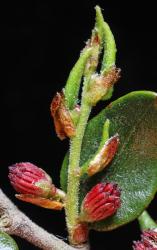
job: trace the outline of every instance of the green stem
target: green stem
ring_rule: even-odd
[[[139,217],[138,219],[140,227],[140,228],[142,231],[145,230],[150,229],[157,228],[157,224],[155,222],[148,213],[147,211],[144,211]]]
[[[74,108],[78,96],[81,79],[82,75],[84,75],[85,79],[83,88],[81,105],[80,116],[77,124],[75,136],[71,139],[70,144],[70,150],[68,172],[68,178],[67,191],[65,213],[66,211],[66,218],[67,226],[69,233],[69,239],[71,244],[75,244],[73,237],[73,233],[76,227],[78,222],[79,210],[79,199],[80,177],[81,173],[80,168],[80,157],[82,142],[89,115],[91,111],[91,106],[87,100],[87,90],[91,79],[91,75],[95,73],[99,57],[100,49],[100,45],[98,41],[98,44],[91,44],[92,50],[87,52],[85,49],[86,53],[81,55],[81,57],[70,75],[64,91],[67,105],[70,109]],[[104,22],[101,10],[97,5],[96,10],[96,28],[94,31],[98,32],[103,48],[104,46],[105,53],[102,64],[101,74],[104,74],[109,68],[115,64],[115,55],[116,51],[115,42],[111,31],[107,23]],[[91,36],[93,37],[94,32]]]
[[[68,175],[67,197],[66,210],[66,216],[67,226],[69,233],[69,240],[73,243],[72,235],[74,227],[77,225],[77,222],[79,210],[79,195],[80,175],[79,176],[80,168],[80,157],[82,142],[89,115],[91,111],[91,107],[87,102],[85,97],[86,95],[87,87],[89,80],[90,82],[90,77],[87,77],[84,82],[84,85],[82,95],[82,99],[80,116],[76,129],[76,135],[75,137],[71,139],[70,152],[69,160]]]

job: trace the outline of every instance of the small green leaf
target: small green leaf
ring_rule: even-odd
[[[67,107],[71,110],[74,108],[77,103],[78,99],[78,95],[80,87],[81,81],[84,71],[87,61],[89,58],[92,52],[92,49],[90,48],[85,48],[81,54],[80,53],[80,57],[72,69],[70,73],[64,89],[65,100],[66,102]]]
[[[81,166],[90,158],[94,155],[99,146],[102,134],[102,130],[105,120],[110,119],[110,136],[112,136],[118,132],[120,141],[119,149],[112,163],[103,171],[90,178],[85,175],[80,186],[80,204],[86,194],[96,183],[109,181],[117,183],[121,190],[121,206],[117,213],[111,217],[107,219],[90,225],[93,229],[101,231],[108,231],[123,225],[137,218],[150,203],[154,197],[157,190],[157,93],[146,91],[137,91],[128,94],[115,101],[108,106],[98,115],[90,121],[87,127],[83,142],[81,154]],[[68,159],[63,166],[65,172],[67,172]]]
[[[115,40],[112,32],[109,26],[104,20],[101,10],[102,9],[98,6],[96,6],[96,27],[99,35],[102,42],[102,45],[104,52],[103,58],[101,66],[101,72],[102,74],[106,73],[109,69],[115,65],[116,57],[116,50],[117,52]],[[103,101],[107,100],[111,98],[113,93],[114,87],[112,86],[109,90],[107,94],[102,98]]]
[[[17,250],[19,249],[16,243],[13,238],[9,236],[9,235],[5,233],[0,231],[0,250]]]
[[[100,6],[96,6],[96,27],[101,39],[104,52],[101,69],[101,73],[103,74],[105,73],[115,65],[116,55],[116,46],[113,34],[112,33],[108,24],[104,21]]]

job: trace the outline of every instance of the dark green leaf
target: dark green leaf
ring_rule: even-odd
[[[129,222],[138,217],[141,213],[149,204],[153,198],[157,190],[157,97],[156,93],[147,91],[136,91],[138,92],[133,92],[122,97],[112,103],[98,115],[89,122],[84,138],[82,147],[81,158],[81,165],[89,159],[95,152],[99,146],[102,133],[102,128],[104,123],[107,118],[110,120],[110,136],[111,136],[118,132],[120,139],[120,144],[118,152],[110,165],[102,172],[90,178],[84,177],[80,186],[80,195],[81,193],[80,202],[81,202],[83,198],[91,187],[95,185],[96,183],[109,181],[117,183],[121,189],[121,197],[122,203],[120,208],[115,215],[103,221],[97,223],[91,224],[91,228],[104,231],[111,230]],[[68,161],[64,162],[64,173],[67,172],[67,167]],[[62,177],[62,187],[64,181]]]

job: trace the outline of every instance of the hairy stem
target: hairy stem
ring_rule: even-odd
[[[91,109],[91,106],[87,103],[85,98],[87,86],[90,80],[90,77],[87,77],[84,82],[83,90],[82,95],[82,99],[80,117],[77,125],[76,132],[76,136],[72,139],[71,140],[69,161],[68,176],[67,196],[66,211],[66,217],[67,225],[69,233],[69,239],[71,243],[73,243],[72,236],[73,230],[77,223],[78,213],[78,203],[79,195],[80,175],[80,155],[81,151],[82,141],[87,123]]]

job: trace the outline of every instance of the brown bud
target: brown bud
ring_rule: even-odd
[[[88,40],[86,44],[86,47],[84,48],[92,48],[90,47],[95,46],[100,45],[101,41],[100,43],[100,38],[97,32],[96,33],[95,29],[92,35],[91,39]]]
[[[66,138],[67,137],[71,137],[75,135],[75,128],[69,111],[66,107],[65,102],[64,95],[61,91],[61,93],[57,93],[54,97],[51,103],[50,110],[51,110],[51,114],[54,120],[55,129],[58,137],[62,140]]]
[[[104,75],[97,75],[93,76],[93,79],[89,87],[89,89],[87,95],[88,100],[92,105],[96,105],[97,102],[102,99],[111,87],[117,82],[120,77],[120,69],[115,68],[117,67],[113,67]]]
[[[81,244],[87,242],[88,236],[88,227],[87,223],[82,222],[82,223],[77,224],[73,230],[72,236],[71,237],[71,241],[74,245]]]
[[[116,151],[117,151],[119,142],[119,138],[117,134],[116,135],[107,140],[107,141],[98,153],[90,163],[87,172],[89,176],[91,176],[98,172],[102,171],[111,161],[115,155]]]
[[[85,49],[88,48],[93,48],[92,53],[87,62],[86,65],[84,74],[86,75],[87,73],[87,76],[89,72],[94,72],[96,69],[98,65],[98,61],[100,52],[100,38],[97,32],[95,31],[97,30],[94,30],[92,35],[91,39],[88,40],[86,45]]]

